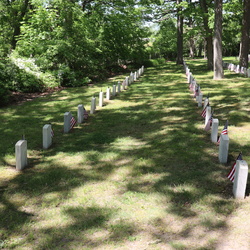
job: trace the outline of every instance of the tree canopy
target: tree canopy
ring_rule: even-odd
[[[213,69],[213,54],[214,14],[215,3],[211,0],[130,0],[126,1],[122,0],[2,0],[0,4],[0,72],[1,97],[9,91],[40,91],[47,87],[51,87],[55,85],[70,86],[79,86],[106,77],[107,73],[115,69],[121,70],[132,64],[141,64],[154,57],[162,57],[166,59],[177,59],[177,63],[182,63],[183,57],[205,56],[208,60],[208,68]],[[244,53],[244,66],[249,48],[245,44],[249,45],[249,25],[246,21],[249,11],[249,0],[240,1],[230,0],[223,1],[222,40],[222,55],[239,55],[241,42]],[[43,80],[47,78],[47,84]]]

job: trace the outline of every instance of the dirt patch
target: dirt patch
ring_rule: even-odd
[[[52,88],[45,90],[47,91],[41,92],[30,93],[16,92],[11,92],[11,94],[9,100],[8,106],[11,105],[19,105],[25,102],[33,100],[36,98],[44,96],[46,96],[49,94],[60,91],[66,88],[64,87],[55,87],[57,88]]]

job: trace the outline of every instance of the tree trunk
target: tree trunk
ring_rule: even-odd
[[[206,53],[205,53],[207,56],[207,66],[209,70],[213,70],[213,44],[212,29],[210,29],[208,23],[209,25],[209,21],[208,19],[209,15],[208,10],[208,6],[206,0],[200,0],[200,5],[204,13],[203,16],[203,21],[205,33],[206,47]]]
[[[178,6],[177,9],[177,58],[176,63],[179,64],[183,64],[183,17],[181,12],[182,10],[182,8]],[[177,5],[181,3],[183,1],[181,0],[177,0]]]
[[[250,17],[249,19],[250,11],[250,0],[244,0],[243,14],[242,27],[241,42],[240,61],[240,66],[248,68],[248,62],[249,44],[250,40],[249,36],[250,28]]]
[[[214,45],[213,43],[214,51],[214,79],[220,79],[224,78],[223,64],[222,59],[222,12],[223,0],[215,0],[215,12],[214,31]]]

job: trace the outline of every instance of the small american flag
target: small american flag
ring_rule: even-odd
[[[236,161],[239,160],[243,160],[242,157],[242,153],[239,153],[239,154],[232,167],[230,171],[227,176],[227,177],[230,181],[234,182],[235,175],[236,169]]]
[[[54,137],[54,131],[51,127],[51,137]]]
[[[200,86],[198,84],[195,90],[194,97],[195,98],[196,96],[200,96],[199,95]]]
[[[213,111],[209,119],[208,120],[206,125],[204,129],[207,131],[209,131],[212,125],[213,117]]]
[[[71,129],[75,126],[76,122],[75,118],[72,116],[70,122],[70,129]]]
[[[226,135],[228,134],[228,120],[227,120],[221,133],[221,135]],[[218,138],[217,144],[218,143],[220,143],[220,140],[221,136]]]
[[[204,119],[206,116],[206,110],[209,105],[209,100],[206,106],[205,106],[201,113],[201,115]]]

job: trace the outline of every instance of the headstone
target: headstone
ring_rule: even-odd
[[[202,107],[203,94],[201,93],[199,93],[198,100],[198,107]]]
[[[137,72],[135,70],[134,75],[134,76],[133,80],[136,81],[137,79]]]
[[[78,124],[83,123],[84,119],[84,108],[82,104],[78,105],[77,120]]]
[[[102,107],[103,105],[104,99],[104,95],[102,91],[100,92],[99,93],[99,107]]]
[[[204,108],[207,106],[207,105],[209,101],[209,98],[207,96],[204,101],[203,109]]]
[[[125,89],[127,89],[127,88],[130,83],[129,84],[130,78],[131,77],[126,77],[125,82]]]
[[[64,115],[64,133],[69,133],[69,132],[71,128],[71,120],[72,116],[71,112],[65,112]]]
[[[15,149],[16,165],[16,170],[20,171],[24,169],[27,165],[27,141],[25,140],[19,140],[15,145]]]
[[[115,96],[116,96],[116,85],[113,85],[113,90],[112,95]]]
[[[52,142],[52,129],[50,124],[47,124],[43,126],[43,149],[47,149],[51,146]]]
[[[220,163],[227,163],[228,156],[229,144],[229,139],[228,134],[224,135],[225,134],[221,134],[220,138],[219,151],[219,159]]]
[[[205,121],[205,125],[206,125],[211,116],[211,108],[212,107],[208,106],[206,108],[206,114]]]
[[[117,92],[120,93],[121,91],[121,83],[122,82],[118,81],[117,88]]]
[[[144,72],[144,64],[142,67],[142,75]]]
[[[250,77],[250,68],[248,68],[247,71],[247,77]]]
[[[211,141],[215,143],[217,142],[218,138],[218,132],[219,120],[215,118],[212,120],[211,135]]]
[[[122,83],[122,90],[125,90],[126,82],[126,78]]]
[[[110,100],[110,98],[111,92],[109,86],[106,91],[106,99],[109,100]]]
[[[91,107],[90,114],[94,114],[96,107],[96,98],[94,97],[92,97],[91,102]]]
[[[242,160],[237,160],[236,163],[236,169],[234,181],[233,186],[233,193],[235,198],[238,199],[244,199],[245,197],[246,188],[248,175],[248,165],[246,161]]]
[[[192,81],[192,74],[193,73],[189,72],[188,77],[188,83],[190,84]]]

